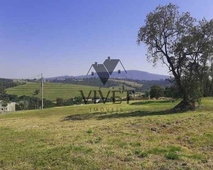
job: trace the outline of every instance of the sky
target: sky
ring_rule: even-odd
[[[43,73],[44,77],[50,77],[66,75],[72,76],[77,75],[85,75],[90,67],[95,62],[102,63],[109,56],[114,59],[120,59],[127,70],[139,70],[159,74],[168,75],[168,69],[160,63],[155,68],[146,59],[146,48],[144,44],[138,45],[136,42],[139,28],[144,25],[144,21],[147,14],[152,11],[159,5],[165,5],[171,2],[179,6],[181,12],[189,11],[194,18],[201,19],[204,17],[208,19],[213,18],[213,0],[145,0],[147,1],[139,0],[0,0],[0,77],[5,78],[33,78]]]

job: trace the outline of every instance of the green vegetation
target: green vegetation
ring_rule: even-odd
[[[50,82],[60,83],[71,84],[81,85],[90,86],[103,87],[103,84],[102,83],[99,78],[76,78],[78,79],[74,78],[65,78],[67,79],[59,80],[61,79],[57,80],[58,79],[54,80],[50,80]],[[104,86],[105,87],[107,88],[117,86],[121,84],[116,82],[115,82],[111,80],[108,80],[106,84]]]
[[[109,79],[105,85],[103,85],[99,78],[85,78],[81,79],[69,78],[68,79],[62,80],[50,80],[50,82],[62,83],[71,84],[82,85],[91,86],[102,87],[106,88],[122,90],[123,89],[128,90],[132,90],[137,89],[137,91],[142,91],[142,84],[139,83],[133,80],[114,79]]]
[[[68,99],[76,97],[81,96],[79,90],[83,90],[85,96],[87,96],[88,95],[90,90],[101,90],[103,93],[103,95],[106,95],[109,89],[107,88],[100,88],[93,86],[77,85],[73,84],[57,83],[48,83],[48,82],[44,84],[44,98],[46,98],[48,100],[55,101],[57,97],[58,98],[61,98],[65,100]],[[32,82],[22,85],[11,88],[6,89],[7,94],[13,94],[18,96],[22,96],[24,95],[28,96],[32,96],[36,97],[41,98],[41,90],[37,90],[40,89],[41,89],[41,83]],[[36,93],[34,92],[37,91]]]
[[[109,80],[123,84],[127,85],[128,86],[140,88],[142,88],[143,85],[135,81],[127,80],[123,79],[125,80],[119,79],[109,79]]]
[[[14,87],[18,85],[23,84],[23,83],[18,82],[14,82],[14,81],[10,79],[6,79],[0,78],[0,99],[2,102],[2,106],[7,106],[7,103],[11,101],[10,100],[7,95],[5,91],[6,88],[9,88]]]
[[[164,89],[160,86],[156,85],[151,87],[150,94],[151,98],[155,98],[158,99],[160,97],[164,96]]]
[[[19,84],[21,83],[15,82],[14,81],[10,79],[6,79],[0,78],[0,92],[1,92],[5,89],[11,87],[13,87]]]
[[[122,101],[122,104],[97,104],[73,106],[30,111],[22,111],[10,114],[0,114],[0,169],[105,169],[202,169],[212,169],[213,151],[212,153],[213,130],[213,115],[211,114],[213,109],[213,98],[204,98],[202,101],[203,106],[194,111],[190,111],[183,113],[168,114],[165,110],[172,108],[177,104],[169,101],[132,101],[129,105]]]
[[[159,85],[163,87],[167,87],[171,85],[171,82],[170,82],[166,80],[140,80],[122,79],[109,79],[105,85],[104,86],[105,87],[107,88],[122,89],[123,84],[125,87],[125,89],[134,89],[139,92],[145,92],[150,90],[151,86],[155,85]],[[50,80],[50,82],[60,83],[73,84],[83,85],[90,86],[103,87],[103,86],[102,82],[98,79],[100,78],[85,78],[81,79],[69,78],[68,79],[62,80]]]

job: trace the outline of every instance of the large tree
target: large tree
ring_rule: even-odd
[[[163,6],[159,6],[152,12],[151,12],[146,16],[145,25],[141,27],[138,33],[138,37],[137,41],[139,45],[142,41],[148,46],[147,59],[155,64],[159,61],[166,65],[173,76],[176,84],[182,96],[182,102],[175,108],[188,109],[195,109],[195,102],[199,100],[202,95],[202,88],[203,74],[206,70],[210,55],[213,51],[213,20],[208,21],[205,19],[198,21],[191,16],[189,12],[179,13],[178,6],[174,5],[170,3],[170,4]]]

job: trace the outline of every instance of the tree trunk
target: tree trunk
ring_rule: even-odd
[[[195,110],[195,101],[190,100],[188,94],[186,90],[182,85],[181,83],[181,79],[180,76],[174,74],[176,83],[179,89],[180,93],[182,93],[182,101],[171,110],[174,112],[181,112],[191,110]]]
[[[183,93],[183,98],[181,102],[172,109],[172,111],[177,112],[182,112],[191,110],[195,110],[196,106],[195,108],[195,101],[189,99],[189,98],[186,92]]]

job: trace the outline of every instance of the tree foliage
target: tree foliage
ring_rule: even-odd
[[[63,98],[56,98],[56,106],[63,106],[64,105],[64,101]]]
[[[34,91],[34,95],[38,95],[40,91],[41,90],[37,89]]]
[[[153,87],[152,85],[150,92],[150,96],[151,98],[155,98],[158,99],[158,98],[163,96],[164,94],[164,90],[161,86],[155,85]]]
[[[213,20],[207,21],[205,18],[199,21],[192,17],[189,12],[179,13],[178,6],[174,5],[170,3],[170,4],[163,6],[159,6],[152,12],[151,12],[146,16],[145,25],[141,27],[138,33],[138,37],[137,42],[139,43],[144,42],[148,48],[147,57],[149,61],[156,65],[159,60],[168,67],[170,73],[174,76],[175,82],[182,96],[183,100],[180,106],[191,109],[195,109],[195,102],[199,100],[202,95],[202,86],[204,77],[203,76],[205,72],[207,72],[208,68],[207,66],[210,59],[211,54],[213,51]]]

